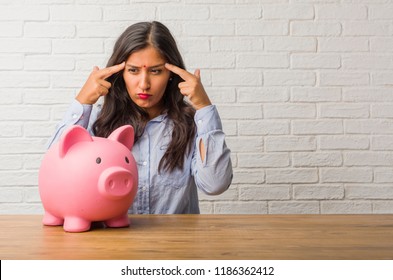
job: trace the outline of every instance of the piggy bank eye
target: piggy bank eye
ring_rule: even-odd
[[[125,157],[125,160],[128,165],[129,161],[128,157]]]
[[[99,164],[101,163],[101,158],[99,157],[96,158],[96,163]]]

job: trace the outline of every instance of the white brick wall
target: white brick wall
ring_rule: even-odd
[[[127,26],[138,21],[158,20],[164,22],[174,33],[189,69],[201,68],[203,82],[222,117],[228,144],[232,151],[234,174],[232,187],[221,196],[201,196],[202,213],[261,213],[266,214],[289,213],[393,213],[393,0],[114,0],[0,0],[0,214],[42,213],[37,184],[37,174],[44,151],[44,144],[94,65],[104,66],[111,52],[115,39]]]

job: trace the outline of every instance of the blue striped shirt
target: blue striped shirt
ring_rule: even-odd
[[[183,170],[176,169],[172,172],[158,172],[158,165],[170,142],[173,123],[165,113],[149,121],[143,134],[133,147],[132,152],[137,164],[138,172],[138,191],[132,206],[128,209],[130,214],[179,214],[184,213],[195,214],[199,213],[199,204],[197,188],[206,194],[217,195],[228,189],[232,179],[232,166],[230,156],[230,151],[226,145],[220,117],[215,106],[211,105],[196,111],[195,118],[197,133],[192,151],[185,161]],[[85,127],[93,135],[91,128],[100,112],[100,106],[84,105],[74,100],[48,143],[48,147],[58,140],[65,128],[75,124]],[[202,139],[205,146],[206,154],[204,161],[201,159],[198,142]]]

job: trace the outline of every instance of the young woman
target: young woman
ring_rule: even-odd
[[[126,124],[133,125],[135,132],[135,143],[132,151],[138,166],[139,182],[137,194],[129,213],[143,214],[199,213],[197,188],[207,194],[215,195],[224,192],[230,185],[232,178],[232,168],[229,150],[226,145],[221,123],[216,107],[212,105],[201,82],[199,69],[192,73],[187,72],[175,41],[170,32],[164,25],[158,22],[140,22],[128,27],[115,43],[113,54],[108,61],[107,68],[101,69],[95,67],[58,126],[55,135],[49,140],[49,145],[56,141],[66,127],[76,124],[85,127],[95,136],[106,137],[115,129]],[[104,95],[104,102],[102,106],[92,106]],[[183,100],[186,95],[189,101]]]

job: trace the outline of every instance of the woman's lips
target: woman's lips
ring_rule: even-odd
[[[151,95],[149,94],[143,93],[139,93],[138,95],[140,99],[146,100],[147,99],[151,97]]]

